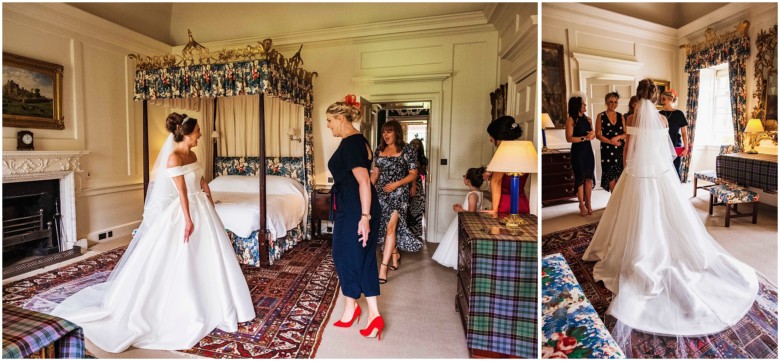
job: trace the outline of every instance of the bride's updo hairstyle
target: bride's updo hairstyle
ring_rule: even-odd
[[[654,103],[657,101],[658,93],[658,88],[651,79],[643,79],[638,83],[636,95],[639,100],[645,99],[650,100]]]
[[[184,135],[187,135],[193,132],[197,124],[197,119],[189,117],[185,114],[179,114],[175,112],[169,115],[166,120],[166,128],[169,132],[173,134],[173,140],[176,142],[182,142]]]
[[[362,118],[359,101],[356,100],[356,95],[349,94],[342,100],[334,103],[329,106],[326,111],[326,114],[336,115],[336,114],[344,116],[346,120],[352,123],[360,121]]]
[[[515,140],[521,137],[523,132],[521,127],[516,123],[514,118],[510,116],[501,116],[490,123],[487,129],[488,134],[495,140]]]

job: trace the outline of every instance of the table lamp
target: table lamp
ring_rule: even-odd
[[[550,117],[548,113],[542,113],[542,127],[541,132],[542,130],[543,146],[543,151],[547,151],[545,129],[550,128],[555,128],[555,126]]]
[[[501,172],[510,177],[510,214],[504,220],[507,228],[517,228],[525,222],[519,217],[519,205],[520,173],[537,173],[537,166],[538,162],[537,153],[534,144],[530,141],[510,141],[504,140],[500,144],[487,167],[487,170],[493,172]]]
[[[749,140],[750,146],[750,150],[747,151],[747,153],[752,154],[757,154],[758,152],[754,149],[755,143],[755,134],[764,132],[764,129],[760,119],[750,119],[747,124],[745,128],[744,132],[749,134],[750,138]]]

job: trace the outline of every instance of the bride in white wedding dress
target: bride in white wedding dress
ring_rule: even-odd
[[[756,272],[749,266],[730,255],[710,236],[689,200],[683,194],[673,163],[676,154],[668,135],[666,119],[658,113],[653,103],[658,90],[650,79],[641,80],[637,89],[638,104],[633,118],[628,118],[626,154],[626,167],[616,186],[583,259],[597,262],[592,273],[595,280],[600,280],[615,294],[607,312],[618,320],[612,333],[628,357],[632,357],[632,334],[636,331],[646,335],[676,337],[678,342],[672,342],[677,348],[676,357],[686,357],[685,338],[719,333],[733,326],[747,314],[757,297],[758,283]]]
[[[201,135],[197,120],[173,112],[166,121],[166,126],[171,133],[162,148],[155,164],[144,210],[143,221],[128,248],[106,282],[83,289],[65,300],[53,310],[52,314],[74,322],[83,328],[86,337],[103,350],[120,353],[131,346],[148,349],[172,350],[189,349],[215,328],[228,332],[237,332],[238,323],[254,319],[255,313],[248,287],[221,221],[214,208],[207,185],[202,176],[203,172],[191,148],[196,146]]]

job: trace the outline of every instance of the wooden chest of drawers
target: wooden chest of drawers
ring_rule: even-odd
[[[576,190],[574,176],[571,163],[571,155],[569,149],[561,149],[559,150],[549,150],[542,153],[542,202],[545,202],[576,197]]]
[[[311,202],[312,226],[313,228],[312,235],[321,236],[321,220],[329,220],[331,201],[331,194],[329,189],[318,189],[312,192]]]
[[[490,227],[499,226],[498,221],[482,213],[470,212],[459,212],[458,216],[459,242],[456,306],[460,313],[470,355],[476,357],[502,358],[509,357],[536,358],[538,345],[537,324],[538,299],[537,294],[538,275],[537,220],[536,215],[526,214],[519,215],[526,221],[518,235],[510,235],[505,228],[497,235],[488,234]]]

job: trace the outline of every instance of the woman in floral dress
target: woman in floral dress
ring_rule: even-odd
[[[379,271],[379,277],[380,283],[387,283],[387,269],[397,270],[401,257],[398,249],[408,252],[418,252],[422,247],[422,241],[413,235],[407,227],[407,212],[409,207],[410,193],[410,184],[416,180],[418,171],[417,154],[413,147],[404,143],[403,133],[400,123],[396,121],[388,121],[382,127],[382,142],[375,151],[374,164],[371,175],[371,180],[376,186],[382,211],[382,218],[379,233],[379,244],[385,243],[383,249],[383,256]]]

